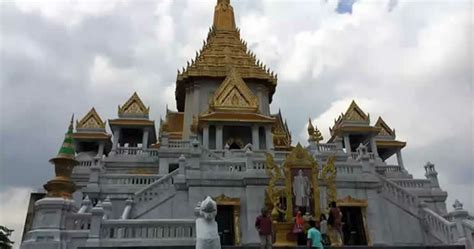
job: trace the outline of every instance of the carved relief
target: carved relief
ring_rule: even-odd
[[[100,117],[96,111],[95,108],[92,108],[81,120],[76,122],[76,128],[80,129],[85,128],[96,128],[101,129],[105,128],[105,124]]]

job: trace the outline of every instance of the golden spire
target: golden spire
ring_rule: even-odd
[[[217,0],[217,3],[215,8],[213,25],[216,30],[227,30],[232,31],[236,29],[234,14],[232,6],[230,4],[230,0]]]
[[[307,127],[308,135],[311,137],[314,132],[314,128],[312,124],[311,118],[309,118],[308,129]]]
[[[309,140],[310,141],[318,143],[323,140],[323,137],[321,133],[318,128],[313,126],[311,120],[311,118],[309,118],[308,130]]]

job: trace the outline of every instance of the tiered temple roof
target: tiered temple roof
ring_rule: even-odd
[[[272,115],[272,117],[276,119],[276,121],[272,127],[273,140],[274,148],[277,150],[291,150],[292,148],[291,144],[292,140],[291,134],[288,127],[286,120],[284,122],[281,114],[281,110],[276,114]]]
[[[229,0],[219,0],[215,8],[213,27],[209,31],[207,38],[203,43],[203,47],[196,54],[195,58],[188,62],[186,68],[178,71],[175,94],[176,98],[178,111],[184,111],[185,87],[188,84],[195,78],[225,78],[231,68],[235,68],[243,79],[253,79],[261,81],[269,85],[269,95],[270,103],[277,83],[277,75],[272,72],[247,48],[247,43],[240,38],[240,30],[236,28],[233,10]]]

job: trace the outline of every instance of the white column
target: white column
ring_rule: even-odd
[[[221,125],[217,125],[216,128],[216,149],[218,150],[222,150],[223,148],[223,126]]]
[[[375,157],[376,157],[380,156],[378,154],[377,146],[376,145],[376,141],[372,136],[371,141],[370,139],[372,153],[373,153]]]
[[[208,124],[205,124],[203,128],[203,147],[207,149],[209,149],[209,128]]]
[[[351,149],[349,135],[344,135],[344,145],[346,149],[347,154],[348,153],[351,153],[352,152]]]
[[[98,158],[102,158],[104,151],[105,143],[104,141],[100,141],[99,144],[98,152],[96,156]]]
[[[148,142],[149,132],[148,128],[144,128],[143,132],[142,143],[142,149],[147,149],[148,147]]]
[[[400,149],[396,151],[398,166],[401,167],[402,170],[405,170],[401,153],[401,149]]]
[[[112,151],[115,151],[117,149],[119,141],[120,133],[120,128],[115,128],[113,132],[113,140]]]
[[[257,125],[253,125],[252,128],[252,143],[254,150],[260,149],[259,138],[259,127]]]
[[[271,126],[266,126],[265,128],[266,142],[266,146],[267,150],[273,149],[273,138],[271,130]]]

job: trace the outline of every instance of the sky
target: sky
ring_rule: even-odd
[[[307,143],[306,127],[309,116],[328,140],[329,128],[339,114],[345,111],[353,99],[369,114],[373,125],[379,115],[396,131],[397,139],[408,142],[402,156],[406,167],[416,178],[424,178],[424,165],[429,161],[435,164],[441,187],[449,193],[447,204],[449,210],[455,199],[459,199],[469,211],[474,211],[473,110],[473,7],[471,1],[451,0],[346,0],[275,0],[232,0],[237,24],[250,49],[269,67],[278,74],[278,84],[271,108],[274,114],[280,109],[287,120],[295,142]],[[164,115],[166,108],[175,109],[174,92],[177,69],[185,65],[201,47],[212,21],[215,0],[177,0],[35,1],[0,1],[0,223],[15,229],[14,239],[18,241],[26,213],[26,204],[29,193],[38,189],[55,174],[48,160],[57,153],[72,113],[81,118],[94,106],[103,119],[117,118],[117,105],[124,103],[135,90],[150,108],[150,117],[157,121]]]

